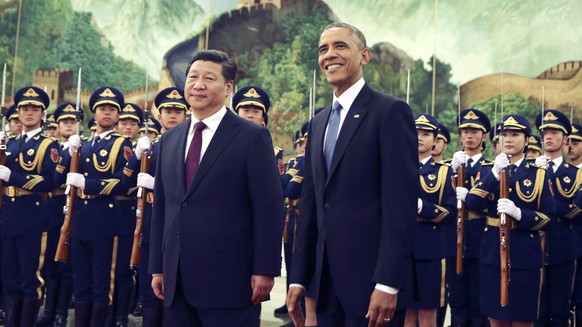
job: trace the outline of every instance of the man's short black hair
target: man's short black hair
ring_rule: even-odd
[[[193,55],[189,62],[185,73],[187,78],[190,68],[193,63],[200,60],[214,62],[222,65],[222,74],[226,82],[230,81],[235,79],[237,71],[237,66],[235,62],[231,59],[227,53],[217,50],[200,50]]]

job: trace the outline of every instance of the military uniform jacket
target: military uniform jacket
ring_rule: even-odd
[[[435,260],[445,258],[445,231],[442,226],[445,224],[450,224],[456,212],[456,197],[452,182],[453,171],[449,166],[435,162],[431,157],[420,169],[420,198],[422,201],[422,208],[417,220],[418,224],[416,231],[415,243],[413,249],[415,259],[428,260]]]
[[[510,253],[511,267],[518,269],[538,269],[542,267],[543,259],[541,244],[541,238],[538,231],[544,229],[554,217],[554,203],[546,175],[546,170],[538,167],[524,160],[512,175],[508,177],[508,197],[521,211],[522,217],[520,221],[516,221],[508,216],[515,224],[515,229],[510,230]],[[497,205],[499,197],[499,182],[491,171],[478,182],[470,191],[466,198],[466,206],[473,210],[485,213],[494,221],[498,220]],[[483,263],[500,266],[499,227],[488,226],[483,234],[483,242],[481,247],[480,260]]]
[[[111,237],[118,234],[122,215],[116,196],[126,194],[127,189],[121,182],[124,168],[132,153],[132,144],[130,140],[116,133],[110,133],[91,148],[92,140],[85,142],[80,149],[81,153],[79,165],[79,172],[85,176],[85,188],[83,193],[91,198],[76,197],[72,233],[77,240],[90,241]],[[55,178],[58,184],[64,183],[69,170],[71,157],[67,151],[62,158],[55,173]]]
[[[144,189],[147,199],[142,218],[143,219],[142,226],[142,235],[141,242],[148,245],[150,241],[151,221],[153,201],[153,190]],[[141,170],[141,160],[138,159],[134,152],[124,170],[124,174],[122,181],[127,188],[134,187],[137,185],[137,176]],[[155,177],[155,173],[158,153],[159,153],[159,149],[156,145],[159,143],[160,137],[152,142],[153,153],[150,156],[148,174]]]
[[[8,196],[5,192],[3,199],[1,235],[15,237],[40,233],[48,230],[50,226],[50,214],[43,194],[52,190],[55,186],[52,176],[59,158],[58,144],[51,139],[39,133],[26,142],[21,142],[21,136],[9,139],[7,146],[5,166],[11,170],[9,181],[4,183],[6,192],[15,187],[37,193],[28,195],[16,196]]]
[[[300,155],[296,157],[291,159],[290,159],[287,165],[287,169],[282,177],[283,186],[284,190],[289,184],[295,175],[296,175],[300,168],[304,158],[304,155]]]
[[[556,212],[556,220],[552,223],[552,227],[548,230],[547,249],[547,264],[557,264],[572,261],[577,257],[579,253],[577,235],[574,229],[573,224],[574,219],[578,220],[582,211],[579,207],[573,204],[573,199],[582,182],[582,170],[565,162],[563,162],[557,169],[555,173],[549,168],[546,174],[547,178],[551,181],[554,197]]]

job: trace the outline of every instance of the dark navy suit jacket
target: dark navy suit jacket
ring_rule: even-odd
[[[164,273],[165,306],[170,306],[174,298],[178,275],[183,288],[186,299],[191,306],[214,308],[241,307],[251,305],[252,292],[251,279],[252,274],[276,276],[280,274],[283,198],[279,173],[275,163],[271,139],[268,130],[238,117],[229,111],[222,120],[201,160],[199,168],[191,186],[187,188],[185,184],[184,162],[186,142],[190,121],[186,121],[164,134],[157,146],[159,150],[157,164],[151,232],[150,274]]]
[[[310,126],[305,158],[303,187],[295,250],[291,272],[290,282],[308,286],[314,278],[316,285],[320,285],[325,252],[335,292],[347,313],[364,316],[368,309],[370,297],[377,283],[410,291],[411,283],[412,248],[417,216],[416,210],[418,194],[418,163],[416,130],[411,110],[405,102],[378,92],[365,85],[351,106],[339,133],[329,173],[326,168],[323,153],[324,136],[331,108],[327,108],[314,117]]]

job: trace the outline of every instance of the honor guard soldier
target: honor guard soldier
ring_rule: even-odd
[[[45,293],[45,302],[43,314],[39,319],[36,326],[39,327],[45,326],[50,327],[54,326],[61,327],[66,327],[69,307],[72,298],[73,288],[73,275],[71,261],[63,262],[58,262],[53,259],[55,255],[60,235],[60,230],[64,220],[64,213],[63,209],[66,203],[65,184],[57,185],[55,189],[48,193],[48,204],[51,214],[52,222],[51,227],[48,232],[47,245],[45,256],[46,258],[44,267]],[[83,114],[83,110],[76,111],[75,104],[66,102],[58,106],[54,113],[54,119],[61,137],[60,156],[64,156],[64,152],[68,152],[68,140],[70,136],[78,133],[79,124],[82,120]]]
[[[439,123],[438,133],[435,141],[433,151],[432,149],[431,154],[435,162],[439,162],[443,161],[443,157],[444,151],[448,150],[448,145],[451,139],[450,137],[450,133],[446,127],[441,123]]]
[[[270,98],[266,91],[256,86],[245,86],[236,92],[233,97],[233,107],[238,116],[262,126],[267,127],[268,123],[268,111],[270,107]],[[283,149],[282,149],[274,145],[274,153],[280,175],[284,175],[283,154]]]
[[[572,126],[572,132],[569,137],[568,155],[570,164],[575,166],[578,168],[582,168],[582,125],[577,124],[573,123]]]
[[[44,126],[46,130],[46,135],[53,138],[58,141],[59,137],[58,123],[55,120],[54,114],[48,114]]]
[[[542,155],[541,141],[539,136],[533,135],[529,136],[529,141],[526,154],[526,159],[535,159],[540,156]]]
[[[562,154],[563,148],[567,143],[567,138],[571,131],[571,125],[568,118],[560,111],[549,108],[536,116],[536,125],[540,132],[542,138],[544,154],[536,159],[536,164],[547,169],[547,177],[553,187],[556,212],[556,219],[546,233],[545,262],[545,270],[540,303],[540,314],[536,325],[543,326],[567,326],[570,318],[570,301],[572,293],[575,270],[575,261],[578,256],[578,244],[576,232],[573,228],[573,221],[580,219],[582,210],[573,205],[574,196],[582,182],[582,171],[564,161]]]
[[[538,308],[540,289],[541,270],[543,262],[542,251],[542,243],[539,231],[545,228],[552,218],[554,210],[550,186],[546,176],[546,170],[526,161],[524,155],[531,130],[528,120],[518,115],[507,115],[502,118],[500,141],[504,151],[496,157],[492,170],[479,180],[466,197],[466,206],[471,210],[487,213],[486,226],[480,251],[481,305],[481,313],[488,317],[492,327],[507,326],[532,326],[538,315]],[[504,179],[507,183],[507,197],[502,197],[500,183]],[[507,272],[508,282],[501,284],[502,271]],[[501,238],[500,229],[508,232]],[[502,300],[502,293],[507,294],[507,298]],[[505,215],[505,226],[502,219],[501,214]]]
[[[89,140],[90,138],[91,140],[94,136],[97,128],[96,126],[96,123],[94,118],[90,118],[87,124],[88,128],[90,132]]]
[[[71,245],[74,276],[75,322],[76,326],[103,326],[108,306],[111,302],[113,291],[113,277],[117,252],[117,237],[123,219],[117,196],[126,194],[127,190],[121,182],[124,168],[132,153],[132,145],[130,140],[113,131],[124,102],[124,97],[120,91],[112,87],[101,87],[94,91],[89,102],[96,124],[95,137],[82,144],[79,135],[72,135],[69,139],[69,152],[62,157],[55,174],[57,182],[77,187],[77,193],[72,220]],[[69,173],[71,154],[80,150],[79,173]],[[127,262],[117,262],[127,266]]]
[[[415,115],[415,121],[418,137],[418,147],[420,182],[420,189],[417,208],[417,227],[413,251],[414,255],[416,278],[418,282],[418,299],[406,304],[406,315],[405,326],[415,326],[418,320],[419,327],[434,326],[437,320],[437,309],[445,305],[445,259],[446,255],[444,230],[442,226],[448,223],[456,212],[456,199],[452,181],[453,175],[452,169],[447,165],[435,162],[431,154],[437,138],[439,128],[438,121],[432,116],[427,114]]]
[[[493,146],[494,156],[496,156],[501,153],[501,145],[499,142],[500,137],[499,136],[501,123],[497,123],[494,128],[493,127],[489,133],[489,138]]]
[[[133,273],[129,263],[131,255],[136,219],[135,214],[137,197],[136,196],[137,188],[135,184],[131,186],[126,185],[128,190],[125,195],[116,196],[123,218],[120,222],[118,236],[117,259],[118,263],[115,268],[115,281],[113,299],[111,309],[108,314],[108,318],[115,327],[124,327],[128,325],[128,319],[134,286]],[[143,111],[136,103],[125,103],[121,110],[117,124],[117,132],[128,139],[133,142],[138,137],[141,124],[143,121]]]
[[[449,302],[451,309],[452,326],[469,326],[480,327],[486,325],[486,319],[480,314],[479,307],[480,296],[479,287],[479,251],[481,244],[481,239],[485,225],[485,216],[482,212],[467,211],[464,215],[463,248],[463,273],[450,274],[449,286],[450,292]],[[482,111],[475,109],[466,109],[460,112],[459,120],[460,137],[463,151],[455,152],[451,164],[455,172],[462,164],[465,171],[464,181],[457,181],[457,199],[463,201],[469,190],[474,186],[476,181],[480,176],[484,176],[491,168],[491,164],[482,155],[484,144],[491,126],[488,118]],[[456,253],[457,239],[455,224],[446,235],[448,252],[447,270],[456,272]]]
[[[156,119],[152,117],[148,117],[147,120],[147,124],[148,126],[147,131],[147,135],[150,139],[151,140],[155,140],[161,135],[162,129],[161,123]],[[139,131],[140,133],[140,137],[142,136],[146,136],[146,129],[145,125],[146,125],[145,121],[143,122],[141,126]]]
[[[142,231],[140,246],[140,266],[138,270],[140,298],[142,305],[143,327],[168,326],[169,315],[164,315],[163,302],[156,297],[151,287],[152,276],[148,272],[150,249],[150,241],[151,219],[153,200],[153,191],[155,179],[156,163],[158,152],[156,145],[160,138],[156,138],[153,143],[148,136],[142,136],[138,141],[133,155],[124,171],[123,183],[127,185],[136,185],[145,189],[142,195],[146,197],[146,206],[143,214]],[[188,108],[182,89],[174,87],[170,87],[160,91],[154,99],[154,103],[159,112],[159,117],[162,125],[161,129],[167,131],[186,120],[186,112]],[[151,151],[153,144],[153,152],[150,156],[149,172],[140,172],[143,151]],[[155,119],[148,117],[148,135],[155,131],[159,134],[160,126]],[[144,125],[140,131],[146,132]]]
[[[16,105],[13,105],[8,108],[6,115],[6,117],[9,122],[9,129],[8,136],[11,137],[16,137],[22,134],[23,125],[22,124],[19,118],[19,114],[18,109]]]
[[[9,140],[6,149],[6,163],[0,166],[0,178],[4,186],[1,232],[2,252],[2,279],[4,283],[6,326],[34,326],[40,305],[41,291],[44,282],[40,276],[40,271],[43,266],[47,237],[46,231],[50,228],[50,215],[45,195],[55,188],[52,176],[59,158],[58,144],[42,134],[41,124],[46,110],[50,103],[48,95],[41,88],[28,86],[17,91],[14,98],[23,127],[22,134]]]

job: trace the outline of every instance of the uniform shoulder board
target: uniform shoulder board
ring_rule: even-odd
[[[58,142],[59,142],[59,139],[55,137],[50,137],[53,141]]]
[[[543,166],[536,165],[534,160],[527,162],[525,167],[527,168],[531,167],[545,170],[547,169],[547,167],[543,167]]]
[[[272,146],[274,147],[275,155],[276,155],[283,151],[283,149],[277,146]]]
[[[440,161],[447,164],[451,164],[452,163],[452,159],[447,159],[446,160],[442,160]]]
[[[493,166],[494,164],[494,162],[484,161],[482,161],[481,164],[483,166]]]
[[[87,141],[89,138],[86,136],[85,135],[81,135],[80,137],[82,141]]]
[[[444,166],[448,166],[451,167],[451,164],[449,162],[441,161],[437,161],[439,162],[434,162],[438,165]]]
[[[119,134],[118,132],[114,132],[110,134],[108,134],[112,137],[124,137],[128,138],[127,136]]]

